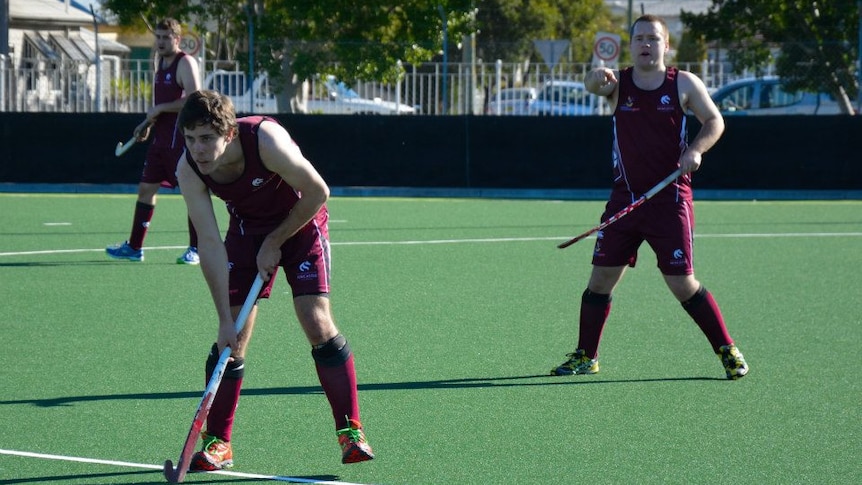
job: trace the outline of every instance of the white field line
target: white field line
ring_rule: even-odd
[[[518,242],[553,241],[563,242],[571,236],[545,236],[543,237],[476,238],[453,239],[386,241],[363,241],[331,242],[332,246],[377,246],[455,244],[472,244]],[[810,237],[814,238],[825,237],[862,237],[862,232],[819,232],[817,233],[747,233],[725,234],[695,234],[696,238],[794,238]],[[102,247],[98,249],[67,249],[28,251],[0,252],[0,257],[9,256],[19,256],[80,253],[96,252],[100,253],[105,251]],[[158,246],[142,248],[147,251],[158,250],[169,250],[186,249],[188,246]]]
[[[65,461],[103,465],[159,470],[163,470],[163,465],[146,464],[118,461],[87,458],[59,455],[46,454],[21,451],[0,449],[0,454],[29,458]],[[293,477],[226,471],[205,472],[208,473],[243,478],[260,479],[292,483],[301,483],[325,485],[363,485],[355,483],[336,481],[324,481]]]

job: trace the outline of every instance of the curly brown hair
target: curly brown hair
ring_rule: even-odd
[[[184,129],[193,129],[199,126],[210,125],[220,136],[224,136],[238,127],[234,106],[230,98],[214,90],[203,90],[195,92],[188,96],[178,116],[178,125]]]

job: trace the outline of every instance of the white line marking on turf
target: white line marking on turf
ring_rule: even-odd
[[[105,460],[70,456],[46,454],[12,450],[0,449],[0,454],[30,458],[65,461],[94,464],[158,470],[163,470],[163,465],[156,465],[109,460]],[[245,478],[260,479],[293,483],[301,483],[327,485],[364,485],[356,483],[336,481],[324,481],[294,477],[268,475],[227,471],[206,472],[206,473]]]
[[[46,222],[42,224],[45,226],[70,226],[73,224],[69,222]]]
[[[564,241],[570,236],[546,236],[544,237],[477,238],[428,240],[378,241],[360,241],[330,242],[334,246],[368,246],[391,245],[419,245],[480,243],[524,242],[547,241]],[[828,237],[862,237],[862,232],[822,232],[820,233],[748,233],[726,234],[696,234],[695,238],[751,238]],[[7,256],[17,256],[98,252],[104,252],[104,249],[63,249],[59,250],[20,251],[12,252],[0,252],[0,257]],[[145,251],[158,250],[167,250],[186,249],[188,246],[160,246],[158,247],[143,247]],[[595,239],[594,235],[587,239]]]

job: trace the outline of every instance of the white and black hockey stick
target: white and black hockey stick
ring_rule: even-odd
[[[176,469],[170,459],[165,461],[164,468],[164,477],[171,483],[181,483],[188,471],[192,454],[200,432],[207,417],[213,401],[219,387],[231,354],[231,348],[226,346],[220,355],[204,393],[195,413],[192,424],[181,452]],[[249,315],[256,302],[264,282],[259,273],[258,274],[238,315],[235,324],[237,335],[242,330]]]

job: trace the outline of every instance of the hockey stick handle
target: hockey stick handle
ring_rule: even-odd
[[[605,228],[631,212],[636,208],[652,197],[666,187],[682,174],[682,168],[677,168],[674,172],[653,187],[637,200],[594,228],[558,245],[558,248],[563,249],[568,247],[592,234]]]
[[[678,168],[666,178],[660,182],[642,196],[646,200],[650,199],[657,193],[666,187],[682,174],[682,168]]]

